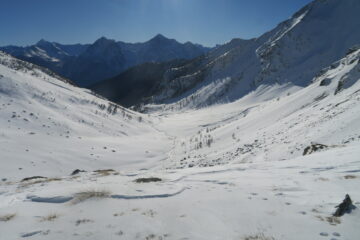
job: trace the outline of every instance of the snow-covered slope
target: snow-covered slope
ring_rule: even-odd
[[[198,110],[189,110],[181,113],[167,114],[160,112],[164,126],[178,124],[178,127],[170,128],[170,134],[181,136],[172,152],[173,158],[168,167],[183,168],[191,166],[211,166],[239,162],[278,161],[302,155],[304,148],[314,142],[340,146],[353,141],[360,141],[360,126],[358,122],[360,115],[360,49],[356,48],[344,58],[323,69],[310,85],[304,88],[275,84],[257,89],[236,102],[228,104],[222,104]]]
[[[360,182],[359,156],[360,152],[360,49],[355,48],[344,58],[325,68],[305,88],[275,84],[261,87],[232,103],[215,105],[205,108],[180,112],[160,112],[155,115],[145,116],[123,109],[113,116],[98,108],[109,103],[47,74],[35,67],[2,54],[0,68],[1,117],[0,150],[1,163],[0,174],[4,178],[0,183],[0,239],[147,239],[207,239],[277,240],[330,239],[356,240],[359,235],[360,207],[358,186]],[[336,207],[346,195],[350,195],[356,208],[341,217],[332,217]],[[327,145],[322,151],[303,156],[304,149],[315,142]],[[162,178],[159,182],[137,183],[136,178],[155,177]],[[74,175],[69,175],[74,168],[88,170]],[[22,182],[21,177],[46,176]],[[109,168],[114,170],[94,171]],[[143,121],[135,120],[141,116]]]
[[[88,90],[75,87],[53,74],[51,76],[42,69],[32,64],[15,59],[10,56],[0,52],[0,119],[1,132],[0,143],[1,160],[7,162],[1,166],[1,177],[6,178],[19,179],[33,174],[40,175],[67,175],[75,169],[111,168],[115,166],[124,168],[128,165],[137,165],[145,168],[150,163],[159,159],[153,156],[155,152],[159,153],[158,157],[161,158],[161,152],[166,152],[166,147],[162,149],[155,147],[148,137],[151,136],[161,142],[165,136],[152,128],[148,118],[140,114],[130,111],[94,95]],[[140,142],[147,149],[139,152],[137,147]]]

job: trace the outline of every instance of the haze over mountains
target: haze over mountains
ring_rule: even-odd
[[[10,46],[0,47],[0,50],[4,51],[20,59],[27,61],[46,67],[62,76],[70,79],[80,86],[89,86],[95,82],[115,76],[131,66],[137,65],[146,62],[158,62],[167,61],[175,59],[189,59],[203,54],[210,49],[197,44],[194,44],[190,42],[180,43],[173,39],[169,39],[159,34],[145,43],[127,43],[113,40],[102,37],[91,44],[83,44],[65,45],[54,42],[49,42],[45,40],[41,40],[34,45],[25,47]]]

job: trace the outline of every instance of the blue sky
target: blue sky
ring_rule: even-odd
[[[280,22],[288,18],[295,12],[312,0],[0,0],[0,46],[9,45],[27,45],[35,43],[41,38],[62,43],[91,43],[102,36],[127,42],[141,42],[149,39],[158,33],[170,38],[174,38],[181,42],[190,41],[208,46],[212,46],[226,42],[236,37],[246,39],[256,37],[273,28]]]

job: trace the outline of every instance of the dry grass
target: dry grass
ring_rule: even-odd
[[[46,183],[47,183],[55,181],[60,181],[63,179],[59,178],[41,178],[41,179],[33,181],[27,181],[20,184],[20,187],[26,187],[37,184]]]
[[[331,225],[336,226],[337,224],[341,224],[341,219],[338,217],[331,216],[329,217],[323,217],[319,215],[317,216],[316,216],[319,220],[328,222]]]
[[[271,237],[265,235],[265,234],[261,232],[253,235],[249,235],[242,238],[242,240],[275,240],[275,238]]]
[[[0,221],[6,222],[11,220],[17,215],[15,214],[8,214],[4,215],[1,215],[0,217]]]
[[[95,221],[88,219],[80,219],[76,221],[75,224],[77,226],[79,226],[81,224],[93,222]]]
[[[91,189],[89,190],[77,193],[74,195],[74,199],[72,200],[72,204],[76,204],[90,199],[101,199],[110,197],[110,191],[104,190],[93,190]]]
[[[53,221],[57,219],[58,217],[59,219],[59,215],[57,214],[49,214],[49,215],[42,217],[41,216],[40,222]]]
[[[336,225],[341,223],[341,221],[339,217],[336,217],[332,216],[330,217],[326,217],[326,221],[331,225]]]
[[[98,174],[99,175],[103,176],[116,175],[118,174],[115,170],[111,169],[105,169],[101,170],[95,170],[94,172]]]
[[[316,181],[329,181],[329,178],[320,177],[316,179],[314,180]]]
[[[357,176],[353,175],[345,175],[344,178],[347,179],[354,179],[359,178]]]
[[[125,213],[123,212],[119,212],[121,213],[114,213],[113,216],[116,217],[125,215]]]

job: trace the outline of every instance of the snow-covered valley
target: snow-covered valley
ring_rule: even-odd
[[[341,217],[332,217],[336,207],[349,193],[355,207],[360,208],[360,124],[360,77],[359,48],[322,71],[306,88],[283,84],[263,85],[236,102],[214,105],[206,108],[155,112],[149,115],[130,111],[98,97],[87,90],[76,87],[34,65],[17,60],[4,53],[0,54],[0,154],[1,160],[0,177],[0,239],[192,239],[357,239],[360,234],[360,213],[357,208]],[[304,149],[314,143],[326,144],[322,151],[303,156]],[[143,182],[138,180],[149,177],[160,178],[153,182]]]
[[[37,239],[75,239],[216,240],[302,240],[306,239],[349,240],[360,240],[360,30],[359,0],[315,0],[270,31],[256,38],[245,40],[239,38],[205,51],[203,55],[190,59],[164,63],[154,62],[136,66],[118,77],[100,83],[104,92],[96,91],[107,97],[106,92],[114,92],[113,102],[129,93],[133,107],[128,109],[114,103],[87,89],[77,87],[71,82],[42,67],[19,60],[0,50],[0,240]],[[94,65],[89,65],[80,76],[86,80],[99,70],[99,58],[121,58],[122,53],[115,43],[104,38],[100,41],[106,50],[89,56]],[[143,52],[151,60],[168,55],[166,51],[151,47]],[[152,42],[164,47],[165,37],[158,35]],[[71,62],[71,69],[80,70],[79,63]],[[107,61],[112,68],[118,67],[118,61]],[[80,51],[77,45],[69,45]],[[171,56],[177,52],[170,49]]]

